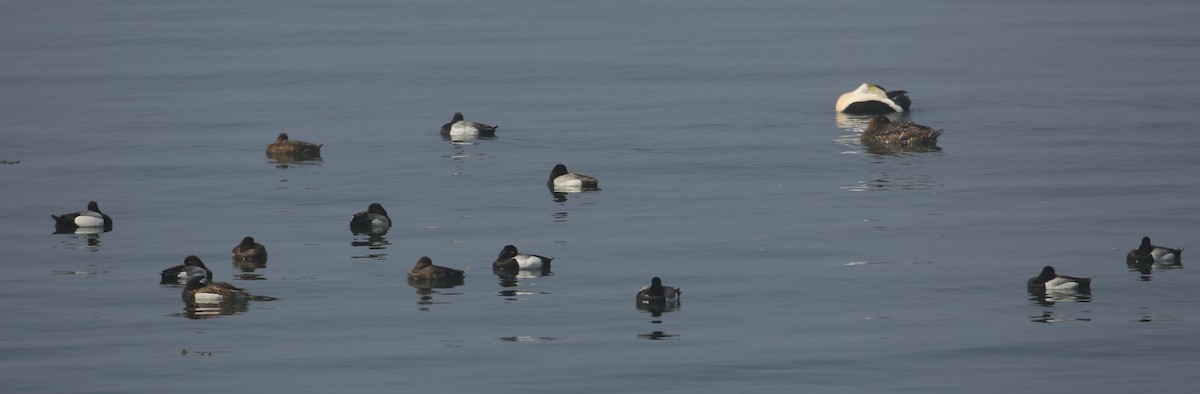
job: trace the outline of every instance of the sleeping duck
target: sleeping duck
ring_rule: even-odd
[[[1090,290],[1091,278],[1081,278],[1062,275],[1057,275],[1053,266],[1045,266],[1039,275],[1030,279],[1027,283],[1028,289],[1032,291],[1046,290],[1047,291],[1086,291]]]
[[[860,138],[863,144],[882,144],[900,147],[915,146],[935,146],[938,138],[941,134],[942,130],[937,130],[905,120],[899,120],[893,121],[884,116],[877,116],[870,121]]]
[[[113,222],[109,215],[103,214],[95,201],[90,201],[85,211],[70,213],[59,215],[51,215],[55,222],[55,226],[56,232],[72,232],[81,228],[91,228],[98,229],[102,228],[106,232],[112,230]]]
[[[567,192],[578,192],[588,190],[598,190],[598,180],[594,177],[581,173],[569,172],[566,166],[562,164],[557,164],[551,171],[547,185],[554,191]]]
[[[195,255],[190,255],[185,258],[183,264],[174,266],[161,271],[161,283],[167,284],[172,283],[176,283],[181,280],[186,281],[196,277],[206,277],[208,269],[202,261]]]
[[[548,268],[553,258],[539,255],[520,253],[514,245],[505,245],[497,258],[493,263],[493,270],[541,269]]]
[[[467,137],[482,136],[487,137],[494,136],[498,126],[464,120],[464,115],[460,112],[456,112],[453,117],[451,122],[444,124],[441,129],[442,136],[463,137]]]
[[[673,305],[679,302],[682,289],[662,285],[662,280],[658,277],[653,277],[650,285],[645,286],[637,293],[636,298],[638,304],[647,305]]]
[[[214,303],[216,302],[247,298],[248,294],[245,290],[224,282],[219,282],[213,281],[213,276],[212,271],[206,269],[206,275],[193,277],[189,279],[186,286],[183,291],[182,297],[186,300],[190,300],[201,303]]]
[[[385,230],[391,227],[392,223],[386,210],[378,203],[373,203],[369,205],[368,210],[354,214],[350,223],[352,230]],[[355,231],[358,232],[371,232],[369,231]]]
[[[1130,251],[1127,256],[1127,264],[1136,264],[1161,263],[1174,264],[1181,263],[1181,255],[1183,248],[1176,249],[1151,245],[1150,237],[1143,237],[1139,247]]]
[[[258,243],[251,237],[247,236],[236,246],[232,249],[232,258],[239,260],[266,260],[267,256],[267,252],[264,246]]]
[[[895,113],[908,111],[911,103],[906,91],[888,91],[877,85],[870,83],[864,83],[855,90],[842,94],[837,101],[835,108],[837,112],[855,115],[875,115]]]
[[[280,133],[274,143],[268,145],[266,152],[269,156],[273,155],[297,157],[320,157],[320,150],[323,144],[315,144],[308,142],[296,140],[290,140],[287,133]]]
[[[451,280],[463,279],[465,271],[434,265],[429,257],[423,256],[418,260],[414,266],[409,272],[409,279],[416,280],[426,280],[430,281]]]

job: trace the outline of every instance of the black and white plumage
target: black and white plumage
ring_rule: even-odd
[[[185,258],[183,264],[178,265],[165,269],[161,271],[161,283],[167,284],[172,283],[176,283],[182,280],[186,282],[195,277],[206,277],[208,269],[202,261],[196,255],[190,255]]]
[[[87,209],[83,211],[58,215],[51,215],[55,222],[55,226],[56,232],[73,232],[79,229],[103,229],[104,232],[111,231],[113,226],[113,222],[110,216],[101,212],[96,201],[88,201]]]
[[[552,190],[560,192],[577,192],[593,190],[598,190],[598,182],[597,178],[582,173],[570,172],[564,164],[557,164],[550,173],[547,184]]]
[[[232,258],[239,260],[253,260],[258,261],[267,259],[267,252],[265,248],[262,244],[257,243],[253,237],[247,236],[236,246],[232,250]]]
[[[1047,291],[1089,291],[1092,279],[1068,276],[1064,275],[1058,275],[1052,266],[1045,266],[1039,275],[1032,278],[1026,283],[1029,290],[1034,291],[1044,290]]]
[[[471,137],[482,136],[487,137],[494,136],[498,126],[464,120],[464,115],[460,112],[456,112],[450,122],[443,125],[441,129],[442,136],[459,137]]]
[[[463,279],[466,271],[440,266],[434,265],[429,257],[423,256],[418,260],[414,266],[409,272],[408,276],[410,280],[426,280],[430,281],[453,280]]]
[[[387,212],[380,203],[371,203],[366,211],[359,212],[353,215],[350,224],[352,231],[359,232],[369,232],[372,230],[385,230],[391,227],[392,222]]]
[[[855,115],[878,115],[910,111],[911,101],[906,91],[899,90],[895,91],[887,91],[878,85],[870,83],[864,83],[854,90],[842,94],[837,101],[835,108],[837,112]]]
[[[862,143],[869,144],[887,145],[901,147],[936,146],[938,137],[942,134],[942,130],[937,130],[905,120],[892,120],[884,116],[875,116],[870,122],[860,137]]]
[[[280,133],[274,143],[268,145],[266,149],[267,156],[286,156],[296,158],[319,158],[321,154],[320,150],[323,144],[316,144],[308,142],[290,139],[287,133]]]
[[[548,269],[553,258],[534,254],[530,254],[520,253],[514,245],[506,245],[502,249],[498,257],[493,263],[493,270]]]
[[[681,293],[681,289],[663,285],[660,277],[653,277],[650,285],[644,286],[636,295],[636,300],[638,304],[645,305],[674,305],[679,303]]]
[[[1127,255],[1127,264],[1148,264],[1153,263],[1174,264],[1181,263],[1181,254],[1184,248],[1171,248],[1152,245],[1151,241],[1149,237],[1143,237],[1138,248],[1131,250]]]

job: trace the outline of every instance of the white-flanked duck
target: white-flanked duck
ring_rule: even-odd
[[[232,250],[232,258],[239,260],[254,260],[258,261],[267,259],[267,252],[265,248],[262,244],[257,243],[253,237],[247,236],[236,246]]]
[[[1138,248],[1131,250],[1127,256],[1127,264],[1138,264],[1159,263],[1170,264],[1181,263],[1181,254],[1184,248],[1170,248],[1152,245],[1150,237],[1143,237]]]
[[[1090,290],[1091,278],[1082,278],[1056,274],[1055,269],[1051,266],[1045,266],[1039,275],[1030,279],[1027,283],[1027,287],[1031,290],[1035,291],[1039,290],[1054,291],[1086,291]]]
[[[461,137],[469,137],[482,136],[487,137],[494,136],[498,126],[464,120],[464,115],[460,112],[456,112],[450,122],[443,125],[441,129],[442,136]]]
[[[287,133],[280,133],[274,143],[268,145],[266,151],[267,155],[277,155],[297,157],[320,157],[320,150],[323,144],[316,144],[308,142],[290,139]]]
[[[878,85],[870,83],[864,83],[854,90],[842,94],[837,101],[835,108],[837,112],[855,115],[877,115],[904,112],[908,112],[911,102],[906,91],[899,90],[895,91],[887,91]]]
[[[185,258],[183,264],[178,265],[165,269],[161,271],[161,283],[176,283],[181,280],[186,282],[195,277],[203,277],[207,276],[207,268],[203,262],[195,255],[190,255]]]
[[[59,215],[51,215],[55,222],[56,232],[72,232],[80,228],[91,229],[97,229],[102,228],[106,232],[112,230],[113,222],[109,215],[102,213],[98,207],[97,202],[90,200],[85,211],[70,213]]]
[[[350,223],[352,229],[386,229],[391,227],[392,222],[387,212],[380,203],[371,203],[367,210],[354,214]]]
[[[423,256],[418,260],[414,266],[409,272],[409,279],[416,280],[421,280],[434,281],[463,279],[465,271],[441,266],[434,265],[429,257]]]
[[[493,270],[500,270],[537,269],[547,269],[554,258],[533,254],[520,253],[514,245],[506,245],[502,249],[498,257],[493,263]]]
[[[212,271],[206,269],[206,275],[193,277],[189,279],[183,291],[182,295],[185,300],[190,300],[199,303],[213,303],[232,300],[245,299],[249,296],[245,290],[224,282],[220,282],[214,281]]]
[[[598,190],[598,180],[594,177],[582,173],[570,172],[564,164],[557,164],[550,173],[547,185],[555,191],[564,192],[578,192],[586,190]]]
[[[681,289],[662,285],[660,277],[653,277],[650,285],[645,286],[637,293],[636,298],[638,304],[647,305],[673,305],[679,302],[681,293]]]

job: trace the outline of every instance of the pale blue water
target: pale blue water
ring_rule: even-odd
[[[5,273],[0,277],[0,392],[240,391],[295,392],[447,391],[452,392],[1010,392],[1018,390],[1079,392],[1186,391],[1196,368],[1197,282],[1184,268],[1133,273],[1121,261],[1143,235],[1167,246],[1195,246],[1200,203],[1195,112],[1200,84],[1200,7],[1192,2],[848,2],[463,2],[423,4],[315,1],[298,2],[194,2],[10,1],[0,5],[0,142],[0,172],[0,240]],[[944,130],[940,152],[876,155],[859,146],[853,124],[832,114],[836,96],[868,81],[911,92],[913,121]],[[178,287],[158,285],[157,272],[198,254],[221,279],[278,301],[250,301],[219,318],[191,319]],[[1046,265],[1096,280],[1091,300],[1032,301],[1022,284]],[[489,265],[505,243],[555,258],[552,275],[504,280]],[[49,215],[81,210],[92,199],[115,220],[115,230],[95,237],[55,234]],[[469,269],[461,287],[422,290],[407,285],[405,273],[424,254],[440,265]],[[657,317],[633,307],[633,294],[653,276],[684,289],[683,306]],[[278,166],[262,153],[280,131],[323,145],[323,161]],[[544,186],[549,169],[558,162],[601,179],[601,191],[555,199]],[[500,127],[497,138],[453,143],[437,135],[455,111]],[[397,224],[381,238],[350,234],[348,219],[373,201],[386,206]],[[269,262],[248,273],[228,262],[228,251],[247,234],[267,245]]]

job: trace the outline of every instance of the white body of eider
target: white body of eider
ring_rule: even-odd
[[[882,88],[876,85],[869,83],[864,83],[852,91],[842,94],[836,102],[835,108],[837,112],[844,112],[846,108],[855,103],[876,101],[886,105],[892,108],[896,113],[904,112],[904,108],[893,101],[887,96],[887,92]]]

